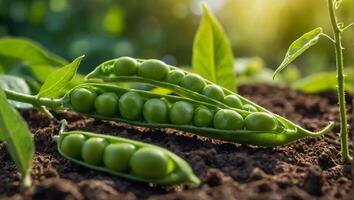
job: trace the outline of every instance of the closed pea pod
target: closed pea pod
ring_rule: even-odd
[[[66,158],[76,163],[89,168],[119,176],[130,180],[142,182],[153,183],[163,185],[184,184],[199,185],[200,181],[194,174],[188,163],[176,155],[169,151],[160,147],[153,145],[119,137],[87,132],[78,131],[64,132],[62,127],[59,135],[55,137],[59,153]],[[87,162],[83,159],[70,156],[62,149],[62,142],[68,137],[75,134],[84,136],[86,139],[85,144],[93,139],[107,142],[106,143],[103,154],[96,160],[104,160],[103,164]]]

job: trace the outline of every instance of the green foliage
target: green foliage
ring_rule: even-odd
[[[29,87],[24,79],[15,76],[5,75],[0,75],[0,88],[9,90],[22,93],[25,94],[31,94],[30,88]],[[9,101],[11,105],[12,105],[17,108],[23,109],[27,109],[32,108],[32,105],[25,103],[13,101]]]
[[[29,187],[31,184],[31,179],[30,174],[32,166],[32,161],[34,153],[34,144],[33,139],[25,121],[23,120],[21,116],[8,102],[4,92],[0,87],[0,128],[1,138],[5,141],[7,149],[11,157],[14,161],[17,167],[22,175],[22,182],[25,187]]]
[[[73,62],[57,70],[50,74],[42,86],[37,96],[39,97],[43,97],[54,98],[60,96],[62,91],[72,79],[75,75],[81,61],[84,56],[83,56],[76,58]]]
[[[287,66],[308,49],[317,43],[323,31],[321,27],[319,27],[307,33],[306,33],[292,43],[288,49],[288,50],[283,61],[274,73],[273,78],[274,79],[276,75],[280,72]]]
[[[16,59],[32,68],[39,65],[47,65],[54,66],[58,67],[66,64],[68,62],[56,55],[51,53],[39,44],[31,40],[23,38],[17,38],[9,37],[0,39],[0,55],[9,58]]]
[[[193,53],[192,64],[194,68],[194,71],[203,77],[228,89],[234,91],[236,87],[236,81],[235,74],[233,71],[233,66],[234,60],[231,45],[224,32],[221,26],[217,20],[208,9],[205,4],[202,4],[204,14],[201,22],[195,37],[193,45]]]
[[[335,72],[320,72],[306,77],[297,81],[291,85],[292,89],[299,90],[308,93],[317,93],[327,91],[334,91],[337,89],[337,85],[338,83],[336,77],[337,73]],[[353,93],[353,72],[352,72],[348,70],[346,79],[345,80],[345,86],[346,90],[352,93]]]

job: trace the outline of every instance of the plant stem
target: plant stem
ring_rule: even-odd
[[[48,107],[53,109],[57,109],[58,107],[62,106],[62,100],[58,99],[39,98],[38,98],[35,96],[25,94],[12,91],[8,90],[5,90],[5,93],[8,99],[20,102],[28,103],[33,105],[33,106],[38,108],[43,106]]]
[[[345,76],[343,73],[343,56],[341,40],[341,30],[338,26],[337,17],[336,19],[334,4],[333,0],[328,0],[328,5],[330,18],[334,36],[335,51],[336,57],[337,72],[338,92],[338,100],[340,112],[340,127],[341,149],[341,155],[343,163],[351,163],[352,159],[349,152],[348,143],[348,129],[347,125],[346,106],[345,97],[344,82]]]

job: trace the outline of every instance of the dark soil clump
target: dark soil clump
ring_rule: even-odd
[[[196,174],[202,180],[202,184],[196,188],[185,186],[162,187],[129,181],[112,175],[91,170],[73,163],[61,157],[56,150],[56,146],[51,137],[58,133],[58,125],[57,121],[46,119],[42,114],[35,111],[27,111],[23,114],[35,138],[36,150],[32,171],[33,185],[30,189],[24,190],[20,188],[19,175],[14,164],[7,153],[4,145],[0,145],[0,198],[7,199],[127,199],[264,199],[353,199],[353,176],[351,166],[340,164],[339,120],[339,115],[335,93],[327,93],[319,95],[309,95],[279,87],[263,85],[241,86],[239,93],[266,108],[285,117],[310,130],[318,130],[324,127],[328,121],[336,121],[336,126],[333,132],[323,137],[312,139],[303,139],[288,146],[273,148],[260,148],[244,145],[220,142],[190,134],[168,129],[155,130],[138,127],[133,127],[122,123],[102,121],[84,117],[74,113],[56,114],[58,120],[65,118],[69,122],[68,130],[83,130],[120,136],[155,144],[165,147],[188,161]],[[350,138],[352,138],[353,126],[350,126]],[[351,125],[353,118],[349,114],[349,121]],[[352,107],[348,106],[348,111],[352,114]],[[352,102],[352,97],[348,97],[348,102]]]

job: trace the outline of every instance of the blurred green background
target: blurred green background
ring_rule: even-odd
[[[6,0],[0,0],[0,36],[18,36],[30,38],[40,43],[52,51],[70,60],[84,53],[86,56],[80,70],[85,73],[105,60],[124,55],[143,58],[154,58],[161,59],[172,65],[190,65],[191,61],[193,39],[199,23],[201,13],[198,0],[180,0],[176,1],[166,0],[123,0],[119,1],[107,0]],[[327,33],[332,34],[330,27],[326,1],[320,0],[208,0],[207,3],[222,24],[232,44],[235,57],[253,57],[257,56],[261,58],[267,67],[274,69],[282,60],[289,45],[294,40],[306,32],[321,25]],[[295,62],[301,72],[302,76],[320,71],[334,71],[335,65],[333,46],[325,39],[321,39],[317,47],[311,49]],[[344,34],[345,56],[345,66],[354,66],[352,57],[353,31],[348,31]],[[338,15],[345,24],[352,22],[353,6],[352,0],[344,0],[342,5],[338,11]]]

